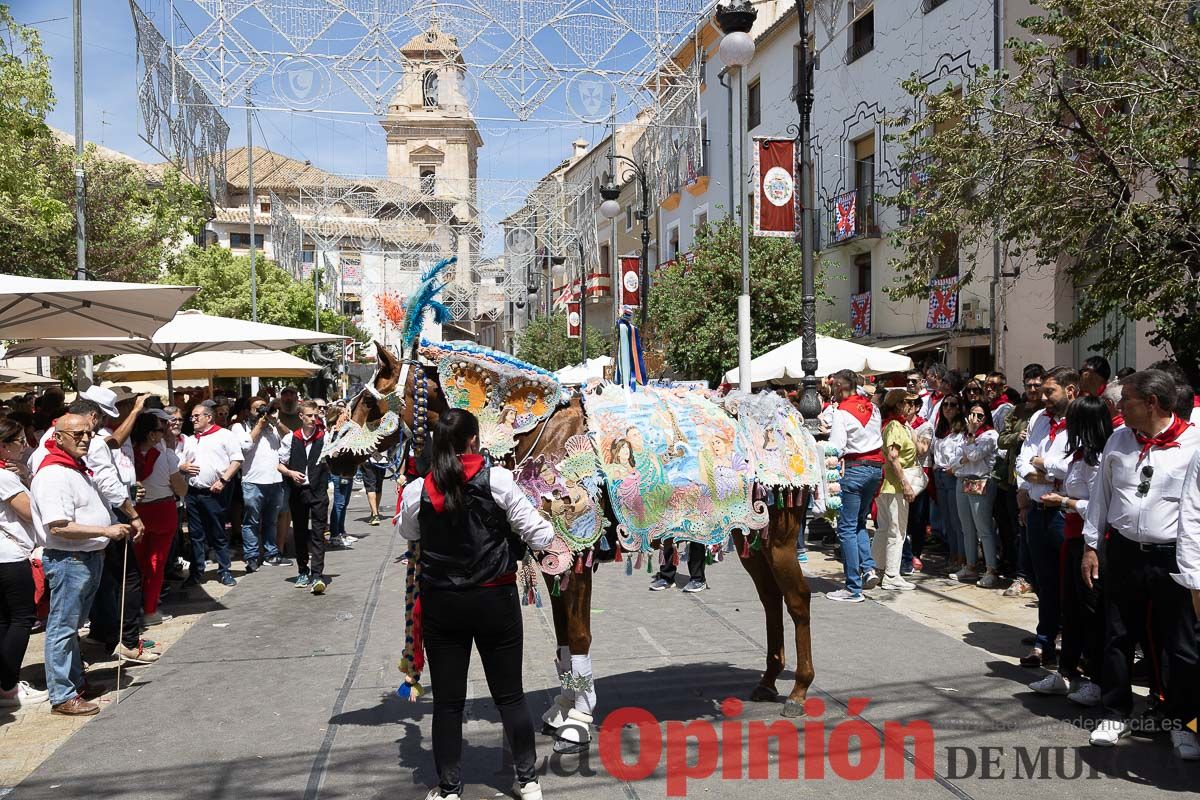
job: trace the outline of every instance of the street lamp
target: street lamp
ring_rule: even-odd
[[[587,352],[587,274],[586,270],[583,243],[577,237],[576,244],[578,249],[580,278],[580,317],[581,363],[586,365],[588,359]]]
[[[750,35],[757,13],[748,0],[736,0],[728,5],[716,7],[716,24],[724,34],[719,47],[719,55],[730,69],[737,70],[739,93],[736,123],[733,127],[738,171],[734,185],[740,188],[738,205],[741,233],[742,291],[738,299],[738,342],[739,388],[748,393],[751,389],[751,349],[749,229],[746,208],[746,165],[744,141],[745,89],[744,67],[748,65],[754,56],[755,47],[753,39]],[[806,1],[798,0],[800,6]]]
[[[641,224],[641,252],[639,273],[640,327],[645,328],[647,322],[648,304],[648,263],[650,194],[647,165],[644,161],[639,163],[630,158],[615,153],[616,126],[613,120],[608,158],[609,164],[606,185],[600,188],[600,193],[603,200],[600,207],[600,214],[610,221],[619,216],[621,209],[618,200],[620,193],[619,186],[614,184],[615,172],[615,161],[620,160],[628,166],[621,180],[622,183],[632,178],[637,180],[641,196],[641,205],[636,215]]]

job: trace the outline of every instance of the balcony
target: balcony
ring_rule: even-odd
[[[858,60],[874,49],[874,36],[872,32],[864,36],[853,41],[848,48],[844,62],[848,65]]]
[[[880,238],[881,233],[879,228],[874,186],[870,185],[835,196],[830,203],[827,226],[830,247],[858,238],[875,239]]]

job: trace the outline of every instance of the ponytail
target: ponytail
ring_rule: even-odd
[[[478,435],[479,425],[474,415],[466,410],[454,408],[441,415],[433,427],[430,448],[431,473],[435,484],[444,496],[444,510],[451,514],[457,513],[462,506],[465,475],[459,456],[464,453],[471,438]]]

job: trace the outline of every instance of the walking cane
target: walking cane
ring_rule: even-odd
[[[130,545],[128,537],[123,540],[123,563],[119,607],[119,619],[118,628],[120,632],[118,647],[122,645],[123,636],[124,614],[126,595],[126,582],[128,553]],[[123,662],[118,654],[116,678],[117,687],[115,704],[119,704],[121,699],[121,669]],[[132,536],[132,528],[129,535]]]

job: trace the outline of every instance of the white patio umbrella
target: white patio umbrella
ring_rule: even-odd
[[[51,335],[78,337],[110,336],[115,337],[147,337],[171,320],[182,305],[197,291],[198,287],[98,281],[81,281],[0,275],[0,328],[5,338],[18,339]]]
[[[171,366],[174,380],[201,378],[210,380],[215,377],[310,377],[321,370],[318,365],[283,351],[261,350],[214,350],[194,353],[176,358]],[[165,379],[167,364],[161,357],[136,354],[122,354],[95,367],[97,377],[116,382],[132,380],[150,380]]]
[[[56,385],[60,382],[54,378],[11,368],[0,368],[0,391],[6,391],[18,389],[27,389],[41,386]]]
[[[340,341],[348,337],[301,329],[209,315],[195,310],[181,311],[150,338],[94,337],[68,338],[52,338],[21,342],[10,348],[9,355],[68,356],[109,353],[119,354],[130,353],[152,356],[164,361],[168,388],[172,387],[174,362],[185,355],[213,350],[250,349],[281,350],[298,346]]]
[[[817,377],[824,377],[841,370],[847,369],[864,374],[875,374],[906,371],[913,368],[913,362],[908,356],[843,340],[817,335]],[[802,337],[751,360],[751,384],[758,385],[769,383],[797,383],[804,377],[801,366],[802,350]],[[727,372],[724,377],[725,383],[739,384],[739,370],[735,368]]]
[[[612,365],[613,361],[610,356],[601,356],[587,360],[583,363],[562,368],[555,373],[560,382],[567,385],[581,385],[594,378],[602,379],[604,375],[604,369]]]

